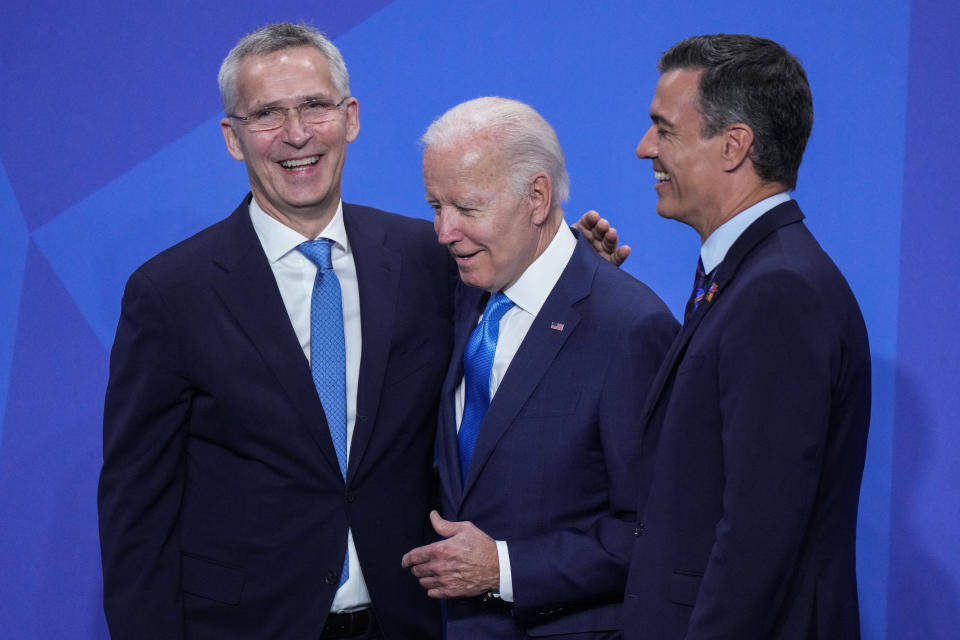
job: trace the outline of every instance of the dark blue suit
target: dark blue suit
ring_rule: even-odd
[[[439,637],[439,610],[399,562],[404,552],[428,541],[431,532],[426,515],[435,495],[432,465],[437,398],[452,342],[452,264],[428,223],[344,203],[343,215],[358,274],[363,339],[355,426],[346,482],[342,477],[310,371],[248,213],[249,197],[230,217],[153,258],[134,273],[127,286],[112,356],[104,419],[104,459],[99,495],[106,614],[113,638],[318,638],[336,590],[350,526],[376,614],[387,639]]]
[[[859,637],[855,558],[856,516],[869,419],[870,374],[867,336],[859,308],[844,278],[802,223],[803,214],[791,200],[762,215],[736,241],[717,270],[715,298],[698,309],[682,329],[653,386],[644,414],[644,476],[638,510],[638,535],[630,567],[624,615],[627,639],[846,639]]]
[[[676,321],[656,295],[639,282],[605,262],[581,238],[572,257],[513,358],[482,422],[466,482],[462,487],[458,455],[454,395],[463,374],[462,357],[467,337],[476,325],[488,297],[483,290],[459,287],[454,353],[442,392],[437,456],[441,485],[442,515],[449,520],[469,520],[493,538],[508,541],[515,600],[513,608],[497,600],[483,603],[476,599],[447,603],[449,640],[484,638],[504,639],[536,636],[598,638],[617,630],[634,524],[640,435],[638,419],[644,394],[677,330]]]

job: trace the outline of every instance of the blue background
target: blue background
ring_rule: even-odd
[[[625,268],[651,285],[679,316],[689,285],[699,239],[688,227],[657,218],[651,166],[632,154],[647,125],[659,54],[678,39],[698,33],[749,32],[779,40],[800,58],[809,73],[817,118],[795,193],[814,232],[850,280],[868,323],[874,364],[874,406],[860,511],[858,558],[864,638],[955,638],[960,617],[960,430],[957,279],[960,232],[955,198],[960,172],[953,156],[960,137],[960,4],[917,0],[779,2],[501,1],[454,3],[431,0],[266,3],[238,1],[222,6],[180,1],[111,3],[59,2],[5,4],[0,11],[0,463],[0,632],[8,638],[104,638],[95,496],[101,453],[100,425],[108,357],[125,278],[149,256],[228,214],[247,191],[245,170],[225,153],[219,127],[220,105],[215,78],[221,59],[241,35],[272,20],[308,20],[331,35],[345,55],[360,105],[361,136],[349,149],[343,185],[344,199],[424,217],[431,215],[423,200],[418,137],[432,119],[457,102],[481,95],[503,95],[529,102],[553,124],[565,149],[572,183],[568,220],[593,207],[612,219],[634,252]]]

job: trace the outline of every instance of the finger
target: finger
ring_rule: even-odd
[[[604,218],[600,218],[597,222],[593,229],[593,233],[595,237],[599,238],[603,238],[610,230],[611,226],[608,220]]]
[[[610,227],[605,233],[601,239],[603,246],[603,248],[606,252],[611,253],[616,249],[618,240],[618,234],[615,228]]]
[[[433,552],[432,545],[427,545],[413,549],[405,554],[401,561],[401,565],[403,568],[407,568],[427,562],[432,558]]]
[[[444,537],[450,537],[456,534],[460,530],[459,523],[448,521],[442,518],[436,510],[432,510],[430,514],[431,523],[436,533]]]

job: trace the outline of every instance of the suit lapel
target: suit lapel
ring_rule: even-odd
[[[804,217],[795,200],[789,200],[768,211],[750,225],[733,244],[717,269],[717,275],[714,281],[716,290],[711,301],[700,306],[697,310],[681,328],[654,380],[647,398],[643,414],[644,424],[651,417],[661,397],[665,385],[682,358],[687,345],[701,322],[717,303],[749,254],[769,235],[783,226],[801,221]]]
[[[340,475],[336,456],[322,407],[313,384],[308,364],[292,326],[274,276],[249,217],[249,197],[228,219],[227,241],[212,259],[222,272],[221,277],[215,281],[214,287],[217,294],[270,368],[329,464]]]
[[[347,478],[353,479],[368,445],[376,419],[390,347],[395,319],[401,261],[401,256],[385,245],[386,231],[375,223],[358,208],[344,203],[343,208],[345,226],[357,274],[360,304],[362,350],[358,384],[356,417],[349,456]]]
[[[498,388],[480,428],[463,494],[465,498],[500,440],[513,424],[520,411],[542,380],[560,350],[579,325],[581,317],[573,305],[589,295],[597,264],[592,258],[592,250],[582,241],[578,241],[573,255],[527,333]],[[563,323],[562,331],[550,327],[553,322]]]

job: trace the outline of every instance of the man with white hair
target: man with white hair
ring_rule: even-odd
[[[428,539],[427,514],[435,492],[432,465],[437,399],[451,345],[453,266],[425,222],[341,201],[341,177],[347,146],[359,134],[358,101],[351,94],[344,60],[332,43],[307,25],[270,24],[242,38],[222,63],[220,81],[225,111],[222,128],[229,154],[246,164],[251,192],[230,216],[145,263],[128,281],[112,355],[104,418],[104,458],[99,493],[105,612],[113,639],[242,638],[350,638],[403,640],[440,638],[440,609],[398,563],[404,551]]]
[[[644,285],[600,258],[564,224],[562,204],[569,190],[561,147],[551,126],[526,104],[501,98],[479,98],[454,107],[431,125],[424,136],[423,171],[427,202],[434,208],[436,236],[455,258],[462,281],[458,291],[453,355],[441,396],[436,460],[441,484],[441,514],[430,514],[435,530],[444,540],[409,551],[403,560],[431,597],[446,599],[447,638],[527,638],[528,634],[593,639],[619,637],[620,611],[634,526],[640,434],[636,426],[644,395],[678,327],[664,304]]]

